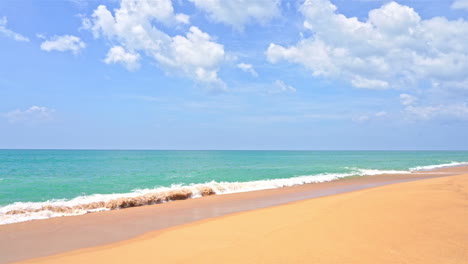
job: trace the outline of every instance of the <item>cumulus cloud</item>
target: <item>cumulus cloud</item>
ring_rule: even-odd
[[[190,76],[196,80],[202,82],[215,83],[222,84],[222,81],[218,78],[217,73],[219,64],[224,60],[224,48],[221,44],[211,41],[211,36],[193,25],[185,36],[177,36],[173,37],[166,54],[158,54],[157,59],[158,57],[159,62],[168,67],[181,70],[186,75]]]
[[[175,17],[176,21],[177,21],[184,24],[190,24],[190,16],[189,16],[185,14],[177,14]]]
[[[194,26],[190,27],[189,31],[184,35],[171,36],[158,28],[156,22],[168,25],[176,23],[189,23],[189,17],[175,13],[170,0],[122,0],[119,8],[114,10],[114,14],[103,5],[98,6],[91,18],[83,21],[84,28],[91,30],[95,37],[104,37],[113,42],[118,42],[122,49],[129,51],[135,56],[141,52],[153,59],[169,73],[174,74],[181,74],[214,89],[221,90],[226,90],[224,82],[218,76],[219,66],[225,59],[224,46],[215,42],[209,34]],[[118,62],[123,62],[121,58]]]
[[[70,51],[74,54],[76,54],[82,49],[86,47],[86,44],[78,37],[71,35],[64,35],[62,36],[54,36],[48,40],[45,41],[41,43],[40,47],[42,50],[50,52],[51,51],[59,51],[61,52]]]
[[[454,9],[463,9],[468,11],[468,0],[456,0],[452,3],[451,8]]]
[[[468,22],[462,19],[451,21],[443,17],[436,17],[424,20],[412,8],[393,2],[388,3],[377,9],[371,10],[366,21],[360,21],[354,17],[347,17],[337,12],[337,8],[328,0],[306,0],[299,9],[305,18],[304,28],[314,34],[310,37],[302,40],[295,45],[287,47],[271,43],[266,53],[268,60],[272,63],[285,61],[302,65],[311,71],[313,76],[340,79],[345,81],[358,88],[380,89],[416,86],[423,82],[429,81],[435,86],[443,87],[460,86],[467,90],[468,84]]]
[[[237,67],[243,71],[246,72],[250,73],[252,76],[257,77],[258,77],[258,73],[255,70],[251,64],[242,63],[238,63],[240,64],[237,64]]]
[[[55,111],[54,109],[50,109],[46,107],[36,106],[32,106],[25,110],[18,109],[8,112],[4,116],[12,123],[33,123],[40,122],[49,121],[53,120],[53,115]]]
[[[281,0],[251,0],[247,1],[243,0],[188,0],[194,3],[196,7],[208,13],[209,18],[216,22],[224,23],[233,27],[238,30],[242,30],[246,24],[256,22],[265,23],[280,15],[280,8]]]
[[[139,68],[139,63],[140,55],[136,53],[124,51],[126,50],[123,47],[119,46],[113,46],[108,52],[106,57],[104,61],[107,64],[112,64],[119,63],[125,66],[128,70],[133,71]]]
[[[1,19],[0,17],[0,35],[3,35],[9,38],[13,39],[17,41],[23,42],[27,42],[31,41],[26,37],[9,29],[6,27],[7,23],[8,22],[6,17],[2,17]]]

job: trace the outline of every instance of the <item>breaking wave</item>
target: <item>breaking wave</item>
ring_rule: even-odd
[[[468,162],[453,162],[449,163],[436,165],[420,166],[415,167],[410,169],[410,171],[423,171],[430,170],[447,167],[463,166],[467,166],[468,164]]]
[[[451,166],[468,165],[468,162],[453,162],[446,164],[414,167],[407,171],[397,170],[384,170],[349,168],[352,171],[348,173],[325,173],[321,174],[300,176],[289,178],[263,180],[244,182],[219,182],[213,181],[205,183],[185,185],[179,184],[175,184],[170,187],[159,187],[151,189],[138,189],[128,193],[106,194],[96,194],[78,197],[68,200],[63,199],[59,200],[51,200],[44,202],[18,202],[0,207],[0,224],[7,224],[38,219],[43,219],[62,216],[80,215],[92,212],[112,210],[118,209],[163,203],[171,201],[207,196],[279,188],[312,183],[317,183],[331,181],[352,176],[358,176],[388,174],[408,174],[420,170],[427,170]]]

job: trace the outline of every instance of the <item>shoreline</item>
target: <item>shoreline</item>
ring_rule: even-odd
[[[468,173],[449,176],[394,184],[296,202],[278,206],[238,213],[156,231],[128,240],[101,246],[71,251],[62,254],[29,260],[21,263],[160,263],[342,263],[357,263],[362,264],[393,263],[436,264],[442,263],[465,264],[468,260],[468,215],[466,211],[468,204]]]
[[[161,187],[137,189],[122,193],[108,193],[83,195],[68,199],[54,199],[46,201],[30,202],[15,202],[0,207],[0,225],[17,223],[26,221],[47,219],[57,217],[82,215],[90,213],[130,208],[183,200],[192,199],[213,195],[222,195],[281,188],[340,180],[346,178],[382,175],[422,173],[443,168],[462,166],[468,166],[468,162],[452,162],[443,164],[419,166],[403,170],[387,170],[352,168],[347,172],[320,173],[316,174],[296,176],[288,178],[277,178],[239,182],[233,181],[212,181],[200,183],[173,185],[169,187]]]
[[[48,256],[79,249],[100,246],[134,238],[147,233],[210,218],[224,216],[230,214],[286,204],[297,201],[366,189],[401,182],[463,174],[468,172],[468,165],[458,167],[449,167],[428,171],[406,174],[389,174],[370,176],[348,177],[333,181],[273,189],[211,196],[146,206],[99,212],[84,215],[53,218],[16,223],[0,226],[0,262],[4,263]],[[46,236],[48,243],[43,243]]]

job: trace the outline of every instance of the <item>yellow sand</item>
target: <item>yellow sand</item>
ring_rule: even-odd
[[[420,263],[429,264],[468,263],[468,174],[456,176],[402,183],[298,202],[286,205],[235,214],[168,229],[111,245],[71,252],[30,261],[36,263],[291,263]]]

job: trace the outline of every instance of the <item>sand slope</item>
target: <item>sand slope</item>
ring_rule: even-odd
[[[151,233],[131,240],[105,246],[82,250],[49,257],[31,260],[30,263],[425,263],[468,263],[468,174],[462,175],[396,184],[293,203],[265,209],[261,209],[198,222]]]

